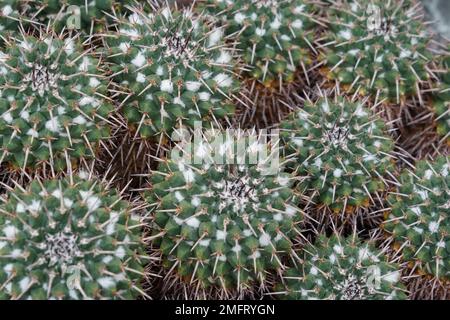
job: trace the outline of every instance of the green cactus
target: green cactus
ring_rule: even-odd
[[[97,146],[101,138],[109,137],[109,128],[105,125],[107,116],[113,111],[113,106],[105,101],[107,86],[103,72],[99,65],[100,61],[88,51],[83,50],[77,38],[64,38],[51,34],[44,34],[39,37],[23,36],[9,41],[3,53],[0,51],[0,163],[6,162],[14,168],[37,168],[42,163],[47,163],[57,169],[66,167],[67,163],[83,157],[91,157],[95,155]]]
[[[109,50],[109,58],[114,81],[120,85],[120,91],[126,91],[126,97],[123,103],[123,112],[131,129],[142,137],[147,138],[164,133],[170,134],[181,123],[192,126],[194,121],[205,120],[216,122],[235,111],[230,99],[239,86],[232,73],[233,62],[231,53],[224,46],[221,29],[209,27],[201,17],[194,16],[189,10],[177,11],[162,6],[156,13],[145,15],[137,11],[130,15],[128,21],[119,20],[117,33],[108,35],[106,39]]]
[[[223,23],[229,36],[236,40],[238,49],[242,51],[242,57],[249,70],[248,75],[262,83],[267,87],[274,87],[283,86],[284,83],[293,81],[296,70],[300,69],[304,73],[312,64],[312,57],[311,50],[314,39],[314,29],[317,25],[313,16],[316,12],[317,7],[305,0],[286,0],[282,1],[266,0],[206,0],[200,1],[199,10],[203,9],[208,13]]]
[[[141,291],[139,281],[143,272],[143,263],[146,259],[141,245],[140,224],[142,219],[132,215],[130,203],[122,199],[116,190],[108,190],[97,181],[85,179],[86,173],[80,173],[81,178],[76,176],[58,180],[34,181],[25,190],[18,186],[13,190],[0,206],[0,299],[131,299],[137,297]]]
[[[363,102],[352,102],[344,98],[336,98],[334,102],[325,98],[321,98],[315,103],[306,102],[304,108],[291,114],[289,118],[281,123],[281,139],[285,155],[299,181],[301,192],[310,196],[313,202],[331,207],[335,211],[351,211],[358,207],[369,205],[369,201],[375,193],[383,191],[386,183],[384,176],[393,170],[390,153],[393,149],[393,142],[386,132],[384,123],[376,117],[369,114],[369,110],[365,110]]]
[[[441,77],[441,80],[438,85],[438,91],[435,95],[433,102],[433,109],[436,117],[437,129],[438,134],[442,136],[447,139],[447,144],[450,145],[450,135],[449,137],[450,129],[450,70],[450,46],[449,46],[447,54],[442,60],[442,68],[444,72]]]
[[[450,224],[449,220],[450,210],[450,157],[439,156],[434,162],[421,161],[416,164],[414,172],[405,172],[401,175],[399,191],[391,195],[388,200],[393,208],[384,225],[384,229],[391,234],[398,247],[402,248],[402,254],[403,260],[409,262],[412,266],[416,265],[424,273],[446,280],[450,280]]]
[[[421,19],[414,1],[408,0],[402,1],[402,6],[400,11],[398,2],[394,1],[370,0],[360,0],[358,1],[346,1],[330,7],[327,11],[327,18],[329,27],[324,36],[326,44],[324,51],[320,59],[325,65],[324,75],[332,81],[338,82],[342,90],[352,93],[356,92],[364,96],[371,96],[372,100],[386,99],[387,101],[401,103],[408,97],[417,95],[421,101],[421,89],[422,81],[427,81],[430,77],[427,68],[428,64],[432,59],[432,54],[426,49],[431,37],[427,36],[426,28]]]
[[[345,238],[333,235],[330,239],[320,235],[314,245],[308,245],[304,250],[304,263],[295,267],[286,269],[283,274],[283,284],[276,284],[274,295],[279,298],[294,300],[400,300],[406,299],[405,289],[401,282],[401,273],[398,265],[390,262],[385,254],[374,247],[372,243],[360,242],[356,236]]]
[[[255,141],[249,142],[240,153],[232,151],[243,141],[227,137],[216,142],[195,141],[183,150],[189,150],[202,161],[187,157],[175,160],[165,160],[151,178],[152,188],[151,193],[147,197],[147,202],[154,207],[155,221],[154,237],[155,243],[162,253],[164,266],[169,270],[175,270],[178,277],[190,283],[196,283],[205,288],[215,288],[240,291],[251,288],[252,284],[264,284],[267,274],[283,267],[284,262],[283,257],[292,255],[292,242],[297,233],[296,226],[302,219],[300,211],[295,205],[295,197],[290,187],[292,180],[289,174],[277,172],[273,175],[265,175],[263,162],[268,160],[271,156],[258,158],[262,161],[252,165],[249,161],[258,151],[267,146]],[[234,165],[224,161],[211,161],[207,151],[211,145],[216,145],[210,157],[229,155],[234,159]]]

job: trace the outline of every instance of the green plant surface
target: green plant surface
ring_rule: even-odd
[[[392,194],[389,198],[392,209],[384,225],[384,229],[390,233],[397,245],[401,250],[403,260],[410,263],[410,267],[417,266],[421,272],[445,280],[450,280],[450,178],[449,174],[450,162],[450,157],[440,156],[432,162],[423,160],[416,163],[414,171],[405,171],[400,178],[401,185],[398,192]]]
[[[348,99],[339,97],[333,101],[326,98],[320,98],[316,103],[306,102],[304,108],[293,113],[281,123],[281,140],[285,156],[288,161],[288,165],[297,177],[299,181],[298,186],[302,193],[309,195],[312,201],[320,205],[326,205],[337,211],[349,211],[362,206],[368,206],[375,193],[385,191],[385,178],[386,174],[393,172],[392,158],[393,142],[387,133],[384,123],[377,117],[370,114],[361,101],[352,102]]]
[[[384,253],[374,247],[373,243],[362,242],[356,237],[350,237],[346,238],[334,235],[330,238],[321,235],[313,245],[309,245],[302,251],[304,263],[295,267],[289,268],[283,272],[283,283],[276,284],[274,295],[279,298],[293,300],[402,300],[407,298],[405,287],[401,282],[401,272],[398,264],[390,262]]]
[[[94,157],[100,140],[109,137],[109,127],[104,125],[114,108],[105,98],[108,83],[105,78],[98,59],[82,48],[78,38],[64,38],[51,34],[44,34],[39,37],[26,36],[10,39],[5,49],[0,55],[0,162],[5,162],[14,168],[37,168],[43,163],[48,163],[52,168],[59,169],[65,168],[67,163],[83,158]]]
[[[31,299],[35,300],[54,299],[134,299],[142,292],[139,282],[143,274],[143,264],[146,258],[143,254],[140,231],[140,219],[132,215],[130,203],[122,199],[117,191],[105,189],[99,182],[75,177],[66,179],[42,181],[35,180],[25,190],[18,186],[8,196],[0,206],[0,299]]]
[[[171,134],[175,128],[179,127],[181,122],[185,125],[193,127],[195,121],[204,120],[216,122],[234,113],[234,106],[231,102],[232,95],[240,88],[232,73],[233,63],[232,53],[224,47],[222,30],[204,23],[202,18],[195,16],[189,10],[178,11],[163,7],[154,13],[146,14],[137,11],[130,15],[128,20],[121,20],[118,24],[118,30],[106,38],[109,48],[108,53],[114,80],[120,87],[124,97],[123,112],[130,127],[139,136],[147,138],[164,133]]]

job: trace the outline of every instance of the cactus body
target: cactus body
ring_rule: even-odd
[[[277,87],[285,82],[293,82],[295,71],[299,69],[305,71],[312,63],[310,48],[314,40],[313,29],[316,25],[313,21],[312,16],[315,12],[314,6],[302,0],[286,0],[282,1],[264,0],[254,0],[250,1],[238,0],[207,0],[200,4],[200,8],[205,8],[207,12],[223,23],[227,34],[237,42],[237,47],[241,52],[243,59],[249,70],[248,76],[259,81],[269,87]]]
[[[39,37],[26,37],[12,41],[0,55],[0,162],[6,162],[14,167],[25,168],[37,168],[41,162],[49,163],[52,167],[63,168],[67,163],[83,157],[91,157],[95,155],[95,149],[101,139],[109,136],[109,129],[104,124],[113,107],[105,101],[106,85],[98,60],[89,53],[84,51],[76,38],[63,39],[51,34]]]
[[[393,194],[389,199],[392,206],[392,211],[383,227],[387,230],[402,249],[402,258],[412,265],[416,265],[423,272],[441,279],[450,279],[450,225],[449,221],[450,207],[450,191],[449,158],[440,156],[433,162],[423,161],[417,162],[415,171],[402,174],[400,181],[401,185],[398,193]]]
[[[129,203],[121,199],[117,192],[107,190],[97,182],[74,177],[72,182],[69,178],[41,182],[35,181],[25,190],[17,187],[0,207],[0,282],[2,286],[0,293],[0,299],[132,299],[138,295],[140,274],[143,270],[143,260],[140,233],[138,226],[139,219],[131,215]]]
[[[304,263],[296,267],[287,269],[284,273],[284,285],[280,284],[276,285],[277,296],[283,299],[302,300],[396,300],[406,299],[405,288],[401,283],[399,266],[388,261],[387,257],[370,243],[361,242],[356,238],[346,238],[335,236],[328,238],[320,236],[314,245],[309,245],[304,251]]]
[[[239,88],[230,71],[233,64],[231,53],[223,48],[222,29],[210,28],[200,17],[196,17],[189,11],[173,11],[165,6],[155,13],[147,15],[136,12],[129,16],[129,21],[119,21],[117,34],[108,37],[109,53],[115,80],[127,95],[123,108],[123,112],[131,128],[141,136],[147,138],[163,132],[170,133],[182,122],[189,126],[193,126],[194,121],[205,119],[216,121],[234,112],[233,107],[230,103],[231,95]]]
[[[176,270],[177,274],[191,283],[199,283],[204,287],[214,286],[226,290],[239,290],[247,288],[256,283],[264,283],[268,273],[283,267],[283,256],[290,256],[297,223],[302,219],[298,209],[295,205],[294,196],[290,188],[291,180],[289,175],[278,172],[274,175],[264,175],[261,165],[248,165],[248,161],[241,164],[220,164],[216,162],[187,164],[186,160],[180,161],[168,160],[162,163],[152,178],[152,196],[148,197],[148,202],[155,205],[155,233],[161,237],[155,242],[161,250],[165,267]],[[205,153],[206,145],[204,141],[194,145],[194,154],[208,161],[208,157]],[[236,155],[232,150],[236,142],[224,139],[218,149]],[[251,143],[239,157],[248,157],[264,146]]]
[[[439,135],[447,138],[447,143],[450,145],[450,83],[450,46],[447,55],[443,58],[442,67],[444,71],[441,77],[441,81],[439,84],[438,91],[434,98],[433,105],[433,109],[435,113],[437,126],[437,131]]]
[[[399,103],[414,95],[420,95],[422,81],[427,81],[429,77],[427,67],[432,57],[427,48],[430,38],[413,2],[409,0],[402,1],[402,7],[400,11],[398,2],[392,1],[388,2],[379,0],[363,0],[359,1],[345,1],[336,6],[332,6],[327,10],[329,27],[325,34],[327,44],[321,59],[326,65],[324,72],[329,79],[338,82],[343,90],[352,93],[357,92],[365,96],[371,96],[373,101],[384,100]]]
[[[356,207],[368,206],[371,195],[384,190],[383,176],[392,170],[391,160],[389,154],[393,149],[393,142],[386,132],[383,122],[376,117],[370,115],[361,102],[352,102],[343,98],[338,98],[334,101],[323,98],[314,103],[306,103],[303,109],[293,113],[288,119],[281,123],[281,134],[285,155],[290,162],[290,166],[299,178],[299,188],[311,196],[311,200],[330,207],[335,210],[349,210]]]

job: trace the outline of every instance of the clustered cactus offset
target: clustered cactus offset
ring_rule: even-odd
[[[169,134],[182,123],[193,127],[194,121],[205,120],[216,122],[235,111],[231,101],[232,95],[239,88],[232,72],[233,62],[232,51],[227,50],[223,41],[223,30],[207,24],[201,16],[194,16],[191,10],[173,11],[168,7],[163,7],[154,13],[148,14],[136,9],[129,15],[128,20],[119,20],[117,24],[117,33],[109,35],[106,40],[109,48],[108,53],[114,80],[119,86],[118,90],[125,96],[123,103],[123,112],[132,130],[136,131],[136,135],[147,138],[163,133]]]
[[[242,57],[248,70],[248,76],[258,81],[268,87],[282,87],[284,82],[293,82],[296,70],[301,69],[304,73],[312,64],[312,57],[311,50],[314,39],[314,28],[318,26],[313,16],[317,10],[315,6],[303,0],[285,0],[281,1],[265,0],[253,0],[249,1],[237,0],[205,0],[203,6],[207,12],[216,16],[219,20],[223,17],[226,32],[229,37],[235,39],[237,48],[242,51]]]
[[[249,159],[264,146],[256,141],[246,146],[242,153],[233,152],[239,142],[225,138],[211,154],[207,151],[212,147],[206,139],[192,144],[193,155],[200,157],[201,161],[189,161],[189,156],[180,161],[164,160],[152,177],[152,189],[147,201],[153,205],[155,214],[155,236],[163,256],[164,264],[169,270],[176,270],[179,276],[190,282],[200,282],[203,287],[215,285],[226,290],[239,290],[247,288],[253,283],[263,283],[271,270],[279,271],[284,265],[283,256],[292,256],[292,245],[301,216],[300,210],[296,206],[295,196],[290,188],[292,180],[288,174],[264,175],[264,169],[260,162],[249,166]],[[225,155],[230,153],[235,160],[235,164],[219,164],[211,162],[210,156]]]
[[[392,206],[392,210],[384,225],[385,230],[391,233],[397,248],[401,250],[403,260],[410,263],[411,267],[418,267],[421,272],[445,280],[450,280],[450,225],[449,221],[450,209],[450,158],[442,156],[431,162],[423,160],[417,163],[413,172],[409,170],[403,173],[400,180],[401,184],[398,192],[393,192],[389,199]]]
[[[141,218],[132,214],[130,203],[122,199],[116,191],[106,189],[100,182],[93,180],[85,180],[86,173],[81,173],[82,178],[75,176],[58,180],[34,181],[26,189],[16,187],[0,206],[0,299],[133,299],[142,292],[139,282],[143,274],[143,266],[147,259],[143,252],[140,230]]]
[[[0,36],[5,36],[7,33],[16,29],[18,25],[19,17],[19,0],[4,0],[0,5]],[[0,44],[3,42],[0,38]]]
[[[89,50],[84,50],[78,38],[64,38],[51,33],[43,33],[39,37],[20,35],[16,38],[9,39],[4,51],[0,53],[0,163],[6,162],[15,169],[36,168],[42,163],[48,163],[53,168],[64,168],[69,163],[83,157],[94,157],[100,139],[109,137],[109,128],[105,124],[114,107],[106,100],[107,83],[99,61]]]
[[[331,207],[335,211],[343,211],[352,212],[355,208],[368,205],[377,192],[384,191],[386,182],[384,177],[393,171],[392,158],[393,142],[387,133],[385,125],[378,117],[371,115],[362,101],[351,101],[345,98],[337,97],[333,101],[324,97],[314,103],[306,102],[304,108],[292,113],[281,125],[281,135],[284,152],[290,168],[299,179],[299,189],[311,197],[311,201]]]
[[[374,247],[373,243],[361,242],[356,236],[346,238],[335,236],[328,238],[322,235],[317,239],[315,243],[307,246],[304,250],[304,260],[303,264],[285,270],[283,274],[284,283],[276,285],[274,295],[285,299],[306,300],[397,300],[406,299],[405,289],[401,282],[401,276],[399,265],[388,261],[387,255]]]
[[[340,1],[339,4],[330,6],[327,10],[327,17],[329,28],[325,32],[326,43],[321,59],[324,64],[324,73],[328,79],[339,84],[342,90],[352,93],[356,92],[360,95],[372,97],[372,101],[379,101],[384,100],[388,102],[403,103],[407,97],[416,96],[422,101],[421,92],[423,83],[431,77],[428,67],[432,57],[431,53],[428,49],[429,37],[425,26],[420,18],[420,12],[412,0],[391,1],[371,0]]]
[[[45,25],[51,24],[55,30],[61,31],[63,28],[70,29],[77,29],[82,30],[88,34],[100,30],[104,27],[106,20],[111,20],[112,8],[116,1],[112,0],[61,0],[46,0],[42,1],[30,0],[24,0],[22,4],[23,15],[30,18],[31,21]],[[124,0],[124,6],[130,1]]]

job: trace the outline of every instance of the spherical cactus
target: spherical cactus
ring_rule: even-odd
[[[370,0],[344,1],[330,7],[327,11],[329,28],[324,36],[326,44],[321,59],[325,65],[324,72],[327,78],[338,83],[342,90],[353,93],[357,92],[362,95],[369,95],[378,102],[384,99],[388,101],[399,103],[404,101],[408,97],[415,95],[422,101],[421,94],[421,84],[429,79],[429,72],[427,67],[433,55],[426,49],[431,37],[427,35],[425,26],[420,19],[421,15],[418,11],[418,6],[411,0],[402,1],[402,7],[399,11],[399,3],[394,1]]]
[[[68,162],[84,157],[91,157],[95,155],[97,145],[101,139],[109,136],[109,130],[105,123],[108,116],[113,110],[113,106],[105,101],[107,86],[103,72],[99,66],[99,60],[89,52],[84,50],[77,38],[64,39],[52,34],[45,34],[38,37],[25,36],[21,39],[10,39],[4,51],[0,53],[0,163],[6,162],[15,168],[36,168],[42,163],[48,163],[54,168],[64,168]]]
[[[360,242],[356,236],[345,238],[338,236],[327,237],[319,236],[314,245],[309,245],[304,249],[303,264],[285,270],[283,274],[283,284],[276,284],[274,296],[282,299],[303,300],[397,300],[406,299],[405,289],[401,282],[401,274],[398,265],[390,262],[384,253],[374,247],[372,243]]]
[[[303,219],[296,205],[295,197],[290,187],[292,180],[290,176],[278,171],[272,175],[266,175],[263,164],[272,156],[260,157],[257,164],[251,165],[249,161],[260,150],[266,146],[256,142],[249,142],[241,151],[232,152],[242,141],[225,138],[216,143],[205,140],[197,141],[182,150],[192,150],[192,157],[199,157],[200,161],[187,157],[165,160],[152,177],[152,194],[147,197],[147,201],[154,207],[155,221],[155,243],[161,251],[166,268],[176,272],[177,276],[183,280],[206,288],[212,287],[221,290],[239,291],[251,288],[252,285],[264,284],[267,274],[278,271],[284,267],[284,257],[290,257],[292,253],[292,242],[297,234],[296,225]],[[223,162],[210,160],[230,154],[231,158],[221,158]],[[225,159],[234,159],[234,164],[230,163]],[[214,144],[210,155],[208,150]]]
[[[413,266],[417,266],[421,272],[446,280],[450,280],[450,177],[449,173],[450,165],[450,158],[441,156],[433,162],[421,161],[416,164],[414,172],[405,172],[401,177],[400,181],[401,185],[398,192],[392,194],[389,200],[393,208],[384,225],[384,229],[391,233],[397,247],[401,249],[403,260],[408,262]]]
[[[385,183],[384,176],[393,169],[390,153],[393,149],[393,142],[386,132],[383,122],[376,117],[369,114],[362,102],[353,102],[344,98],[337,98],[333,101],[321,97],[316,103],[307,102],[304,108],[294,113],[287,119],[281,123],[281,139],[285,155],[299,180],[299,188],[309,196],[313,202],[330,207],[336,211],[351,211],[358,207],[369,205],[373,195],[384,190]]]
[[[46,25],[50,23],[55,30],[70,29],[74,29],[79,31],[83,31],[89,34],[92,31],[97,31],[104,28],[106,20],[110,21],[109,17],[112,13],[112,8],[115,3],[115,0],[95,0],[91,1],[81,0],[45,0],[41,1],[27,0],[22,4],[23,10],[23,16],[31,22],[38,22]],[[124,0],[124,5],[131,1]]]
[[[254,0],[250,1],[240,0],[204,0],[199,7],[205,9],[208,13],[213,15],[224,23],[228,35],[236,40],[238,49],[242,52],[243,59],[247,66],[249,76],[270,87],[282,86],[286,82],[293,82],[295,71],[299,69],[303,72],[312,64],[311,50],[314,39],[314,27],[318,27],[313,16],[316,6],[303,0],[286,0],[282,1],[266,0]]]
[[[140,227],[140,218],[132,216],[130,203],[121,199],[120,195],[114,190],[108,190],[99,182],[92,180],[84,180],[76,176],[58,180],[34,181],[25,189],[17,186],[0,207],[0,299],[133,299],[141,292],[139,281],[143,272],[143,264],[146,260],[141,244]]]
[[[132,130],[142,137],[147,138],[164,133],[170,134],[181,123],[192,126],[195,121],[206,119],[216,122],[235,111],[230,99],[239,86],[233,77],[232,70],[233,62],[231,52],[225,48],[222,39],[222,30],[204,23],[202,17],[196,16],[189,10],[178,11],[163,7],[154,13],[144,14],[141,10],[129,15],[129,21],[119,20],[117,24],[117,33],[109,34],[106,41],[109,48],[109,56],[113,78],[120,88],[116,90],[124,93],[123,112]]]

